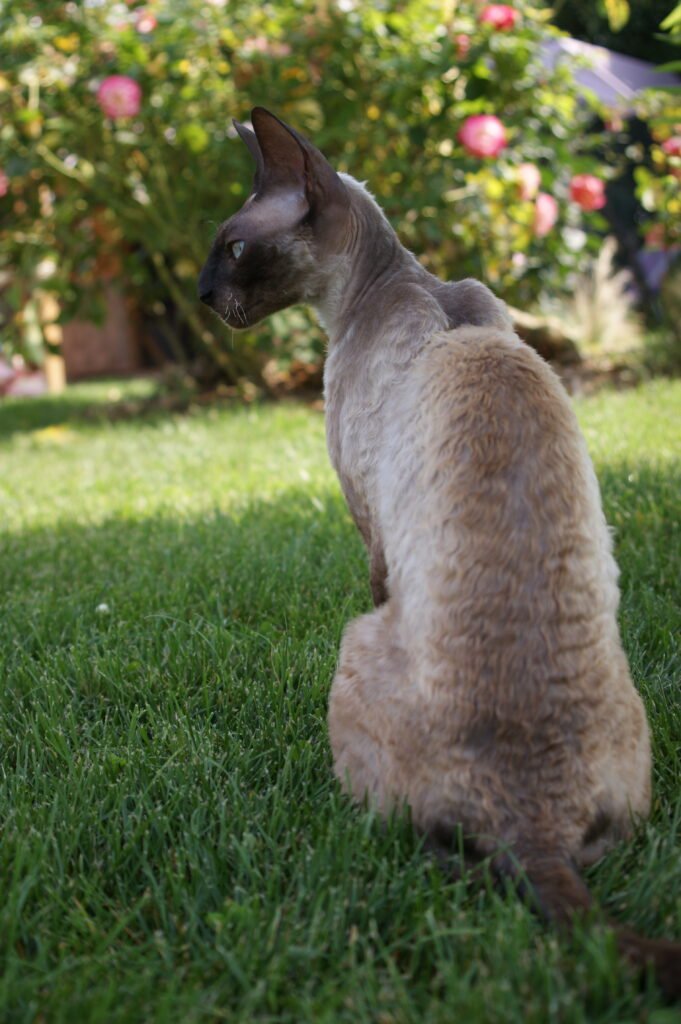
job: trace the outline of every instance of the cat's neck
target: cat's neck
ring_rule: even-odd
[[[348,176],[342,175],[351,197],[346,235],[340,251],[327,258],[322,288],[311,301],[328,335],[331,346],[352,328],[353,322],[364,317],[367,311],[374,308],[379,294],[381,303],[399,298],[400,291],[406,283],[419,283],[429,290],[441,283],[424,269],[410,252],[404,248],[379,206],[361,184]]]
[[[351,199],[345,236],[338,250],[321,261],[314,276],[315,288],[310,300],[327,332],[330,350],[344,338],[361,332],[366,343],[402,344],[407,331],[412,349],[428,334],[465,325],[488,325],[505,330],[513,328],[506,306],[484,285],[475,279],[446,282],[429,273],[401,243],[381,209],[364,187],[349,176],[342,175]]]

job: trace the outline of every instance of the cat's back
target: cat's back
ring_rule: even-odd
[[[618,643],[615,616],[618,601],[617,574],[595,474],[567,395],[550,367],[509,330],[468,327],[435,334],[393,399],[390,436],[381,484],[381,515],[391,590],[426,649],[432,651],[434,629],[446,657],[467,659],[475,676],[488,670],[484,662],[492,646],[503,652],[504,669],[495,675],[500,686],[521,667],[531,688],[534,661],[545,675],[547,662],[557,677],[589,659],[604,644]]]
[[[381,530],[386,542],[388,584],[395,634],[403,639],[404,697],[427,711],[431,740],[427,786],[438,776],[459,779],[475,763],[504,806],[510,785],[522,806],[529,800],[549,801],[578,849],[583,824],[601,805],[623,822],[631,811],[646,813],[649,790],[649,754],[644,712],[630,676],[617,628],[617,571],[596,477],[569,399],[550,366],[509,331],[468,327],[435,334],[392,399],[390,439],[381,471]]]
[[[389,459],[404,463],[398,475],[403,482],[408,460],[424,488],[434,515],[441,499],[446,505],[456,496],[457,521],[477,529],[481,516],[504,517],[520,529],[544,520],[554,523],[564,513],[579,517],[601,507],[591,463],[570,401],[555,373],[535,351],[520,340],[510,329],[466,326],[452,330],[434,332],[392,396],[390,416],[395,425]],[[504,498],[502,503],[488,500],[495,495]],[[475,512],[469,523],[469,508]]]
[[[592,467],[570,400],[553,370],[537,353],[508,329],[466,326],[451,331],[435,333],[414,366],[410,394],[424,418],[417,432],[422,436],[425,473],[436,474],[473,495],[476,524],[483,505],[491,516],[515,517],[515,525],[525,530],[528,515],[537,527],[540,521],[555,523],[562,513],[580,517],[601,508]],[[505,497],[502,506],[483,498],[487,493]]]

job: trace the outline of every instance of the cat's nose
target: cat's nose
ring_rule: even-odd
[[[214,276],[210,258],[201,270],[198,282],[198,293],[200,301],[206,304],[210,305],[212,301],[214,292]]]

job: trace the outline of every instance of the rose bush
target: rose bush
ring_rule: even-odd
[[[5,192],[1,197],[0,274],[4,275],[3,308],[9,311],[2,338],[20,341],[35,287],[58,296],[63,318],[94,313],[103,284],[113,279],[132,296],[158,349],[177,359],[199,363],[228,380],[259,376],[263,360],[271,355],[318,358],[322,337],[301,314],[277,316],[262,330],[234,336],[199,306],[195,282],[217,224],[245,201],[252,175],[250,156],[234,137],[231,117],[245,119],[255,102],[268,106],[313,138],[337,167],[368,181],[404,242],[435,272],[450,278],[475,275],[517,306],[529,307],[546,291],[567,294],[600,239],[580,227],[604,230],[605,220],[570,197],[570,180],[582,173],[604,180],[613,171],[600,166],[589,147],[604,140],[588,136],[594,113],[574,87],[569,64],[547,70],[539,46],[550,30],[543,11],[519,4],[482,6],[473,0],[451,5],[422,0],[380,9],[351,0],[227,4],[224,0],[149,0],[144,4],[106,0],[7,0],[0,8],[0,44],[5,58],[0,83],[0,165]]]
[[[650,218],[645,226],[648,235],[655,237],[654,248],[675,248],[681,244],[681,197],[679,186],[681,175],[681,105],[679,101],[678,90],[659,89],[648,90],[638,101],[637,113],[648,122],[652,131],[653,143],[650,149],[649,159],[635,171],[639,200]],[[681,3],[679,3],[660,26],[669,33],[669,41],[681,48]],[[681,73],[681,59],[666,66],[670,69]]]
[[[651,127],[652,141],[647,157],[635,171],[638,197],[648,219],[643,225],[647,249],[662,251],[668,268],[661,286],[657,308],[658,319],[665,329],[658,345],[653,347],[651,357],[656,368],[677,373],[681,372],[681,110],[678,89],[650,89],[639,99],[637,112]],[[677,3],[660,27],[666,31],[672,44],[681,48],[681,3]],[[667,69],[681,73],[681,58],[666,65]]]

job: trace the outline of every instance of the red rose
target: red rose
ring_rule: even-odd
[[[605,184],[601,179],[591,174],[580,174],[573,177],[570,183],[570,198],[586,211],[594,211],[602,208],[606,204]]]

